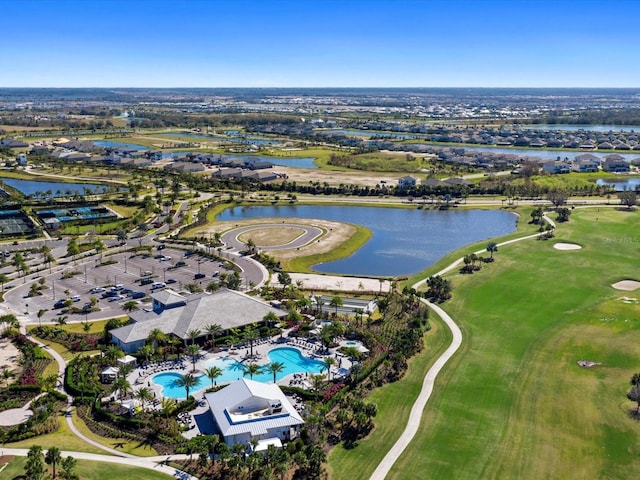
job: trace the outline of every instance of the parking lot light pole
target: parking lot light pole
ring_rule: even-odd
[[[125,254],[124,261],[124,270],[126,274],[127,272],[127,258]]]

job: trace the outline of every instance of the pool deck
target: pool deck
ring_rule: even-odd
[[[196,376],[204,373],[205,365],[213,359],[227,357],[242,362],[256,363],[261,366],[267,365],[270,361],[267,354],[272,349],[282,347],[289,347],[298,349],[303,356],[323,361],[326,357],[333,357],[337,361],[331,368],[332,378],[339,368],[350,369],[352,364],[349,358],[338,352],[338,347],[329,349],[327,353],[321,351],[319,343],[310,342],[303,338],[289,337],[285,333],[281,336],[257,340],[253,346],[253,356],[250,355],[250,348],[247,343],[232,349],[224,349],[216,353],[202,352],[201,356],[196,363]],[[193,364],[188,357],[184,357],[180,360],[175,360],[154,362],[146,367],[138,366],[126,377],[134,390],[127,396],[130,400],[137,390],[143,387],[147,387],[153,392],[154,402],[144,407],[148,409],[161,409],[162,393],[162,386],[155,383],[152,379],[154,375],[164,372],[173,372],[183,375],[192,372]],[[204,397],[205,390],[210,387],[210,382],[205,387],[198,390],[193,390],[189,392],[198,402],[198,406],[184,417],[185,424],[189,424],[189,429],[183,432],[183,437],[190,438],[200,434],[207,434],[216,433],[209,407]],[[310,388],[310,383],[304,373],[288,374],[278,381],[277,385],[286,386],[291,385],[303,388]],[[178,402],[184,398],[177,398]]]

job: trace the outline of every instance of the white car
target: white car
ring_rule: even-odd
[[[166,283],[162,282],[155,282],[151,285],[151,289],[157,289],[166,287]]]
[[[106,289],[102,287],[95,287],[91,289],[90,292],[92,294],[102,293],[106,291]]]
[[[114,295],[116,296],[109,297],[108,301],[111,302],[123,300],[125,299],[125,297],[121,295]]]
[[[163,256],[163,257],[159,259],[162,262],[167,261],[171,261],[172,258],[169,256]]]

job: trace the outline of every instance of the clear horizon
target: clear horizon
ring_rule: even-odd
[[[0,40],[4,67],[0,72],[0,88],[532,88],[638,88],[640,76],[636,48],[640,43],[640,31],[607,20],[614,17],[635,18],[640,11],[640,2],[632,0],[538,0],[532,3],[501,0],[398,0],[305,1],[277,0],[266,2],[251,0],[222,1],[118,0],[83,2],[76,0],[8,0],[3,3],[3,34]]]

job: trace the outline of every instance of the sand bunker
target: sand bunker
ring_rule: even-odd
[[[577,244],[561,243],[556,243],[555,245],[554,243],[554,248],[558,250],[578,250],[582,248],[581,246]]]
[[[624,280],[611,285],[613,286],[612,287],[618,290],[629,291],[633,291],[640,288],[640,282],[633,280]]]

